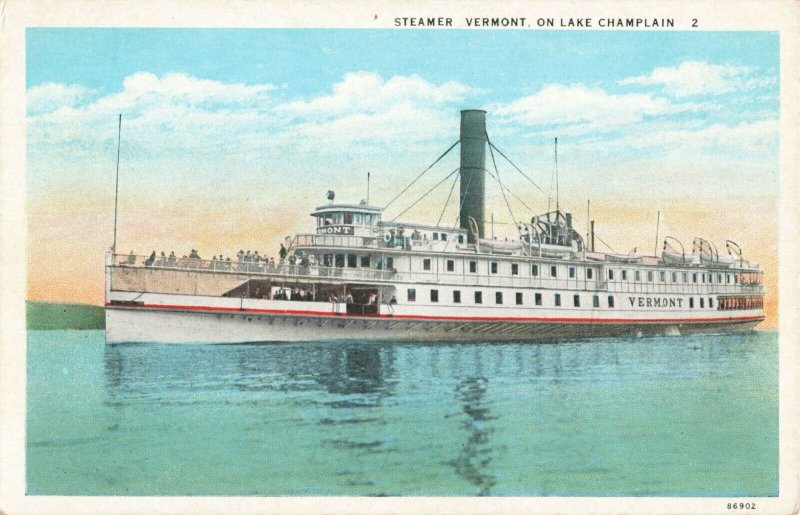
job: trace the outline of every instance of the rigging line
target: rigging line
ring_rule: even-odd
[[[471,173],[466,184],[464,196],[459,203],[459,211],[455,221],[452,228],[455,228],[459,224],[461,211],[465,202],[467,197],[468,197],[469,189],[473,175]],[[447,251],[450,243],[453,239],[448,238],[443,251]]]
[[[398,194],[383,207],[384,210],[388,208],[392,203],[404,193],[420,178],[435,165],[457,145],[460,143],[460,139],[454,143],[441,155]]]
[[[497,167],[492,145],[491,144],[488,138],[488,132],[486,136],[489,147],[490,153],[495,170],[503,197],[508,209],[512,219],[516,222],[516,218],[514,215],[505,193],[505,190],[500,179],[499,169]]]
[[[448,194],[448,196],[443,206],[442,211],[439,218],[438,219],[436,225],[438,226],[442,220],[443,216],[448,204],[454,190],[455,186],[458,182],[459,177],[457,175],[456,178],[453,183]]]
[[[595,232],[594,234],[595,238],[596,238],[613,252],[615,252],[616,254],[617,251],[607,243]]]
[[[461,169],[457,168],[449,174],[426,192],[404,210],[394,217],[391,221],[393,222],[413,207],[424,198],[439,186],[455,174]]]
[[[533,214],[533,210],[518,196],[511,190],[507,187],[505,187],[506,191],[507,191],[527,209]],[[496,181],[499,182],[497,178],[487,170],[487,174]]]
[[[521,174],[542,193],[545,194],[541,187],[537,184],[526,174],[518,167],[498,148],[494,144],[490,142],[489,145],[495,150],[504,158]]]

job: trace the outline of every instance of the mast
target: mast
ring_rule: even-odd
[[[559,211],[559,182],[558,171],[557,148],[557,137],[555,137],[554,151],[555,165],[556,187],[556,208],[557,214]]]
[[[656,234],[654,250],[654,256],[657,256],[658,244],[658,239],[660,220],[660,209],[657,214]]]
[[[113,255],[116,251],[117,217],[118,207],[118,197],[119,175],[120,148],[121,140],[121,130],[122,114],[119,114],[118,123],[118,142],[116,166],[115,194],[114,213],[113,241],[111,249]]]

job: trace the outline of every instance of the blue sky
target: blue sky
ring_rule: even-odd
[[[777,32],[659,32],[637,31],[436,30],[64,29],[43,28],[27,30],[28,146],[28,179],[33,200],[65,189],[110,192],[115,153],[117,112],[123,112],[123,192],[165,205],[190,192],[202,199],[232,198],[260,191],[266,205],[281,206],[286,198],[310,205],[303,195],[335,186],[347,196],[360,196],[365,172],[372,172],[376,203],[390,199],[399,184],[409,181],[457,138],[459,109],[477,107],[488,109],[489,137],[540,184],[547,187],[552,167],[552,139],[559,136],[562,190],[578,197],[715,197],[778,194],[779,44]],[[539,195],[507,167],[507,182],[525,196]],[[441,175],[450,172],[458,161],[443,161]],[[431,173],[431,184],[420,181],[420,193],[440,178]]]

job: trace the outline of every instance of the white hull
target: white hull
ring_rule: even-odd
[[[396,318],[389,316],[310,315],[238,312],[212,312],[176,309],[129,307],[108,307],[106,311],[106,339],[108,343],[200,343],[209,344],[335,340],[354,340],[479,341],[537,341],[567,338],[610,336],[672,335],[703,333],[743,332],[751,330],[762,319],[754,311],[749,317],[739,312],[736,317],[661,322],[647,321],[636,322],[592,321],[567,323],[559,321],[532,320],[506,321]]]

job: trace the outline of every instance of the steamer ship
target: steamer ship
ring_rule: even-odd
[[[573,225],[572,215],[557,208],[518,225],[519,238],[512,241],[485,237],[485,187],[487,174],[499,183],[504,196],[513,192],[503,186],[495,163],[496,176],[486,169],[487,148],[494,163],[495,151],[506,157],[488,139],[485,110],[461,111],[460,138],[448,151],[459,145],[459,221],[454,227],[383,220],[383,209],[366,203],[340,203],[329,190],[328,201],[313,210],[314,232],[299,234],[288,240],[286,258],[277,262],[202,260],[197,258],[155,259],[107,252],[105,263],[106,342],[231,343],[358,339],[434,341],[537,341],[583,337],[748,332],[764,319],[762,271],[758,265],[743,259],[740,247],[731,241],[726,242],[727,254],[720,254],[712,243],[696,237],[690,253],[675,239],[667,236],[660,256],[596,251],[594,229],[585,240]]]

